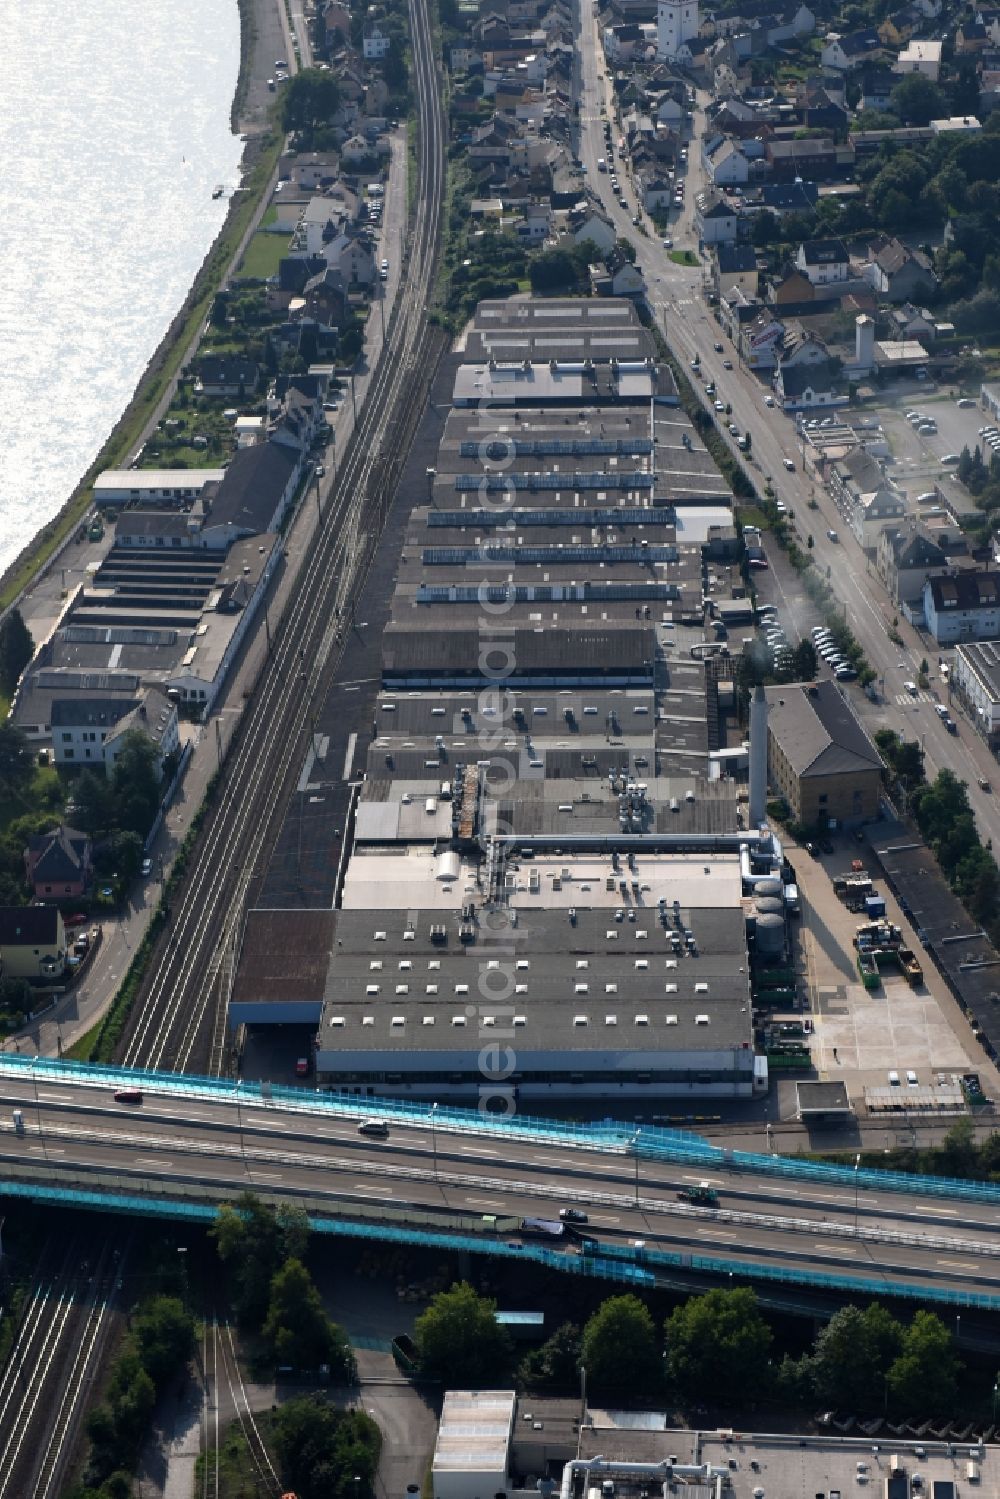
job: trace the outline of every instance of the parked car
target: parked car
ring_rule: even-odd
[[[833,529],[827,529],[827,538],[833,543],[839,543],[839,535],[837,531]]]
[[[727,358],[723,360],[723,368],[730,371],[733,369],[733,364],[731,360]]]
[[[150,876],[152,872],[152,861],[150,857],[147,857],[142,860],[141,867],[141,874],[144,878]]]
[[[795,472],[795,461],[788,457],[783,458],[783,464],[786,470],[790,472]]]

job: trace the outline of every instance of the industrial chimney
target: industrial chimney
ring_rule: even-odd
[[[751,827],[758,827],[766,820],[768,747],[767,742],[767,726],[768,710],[763,686],[757,684],[751,701],[750,714],[749,789],[749,815]]]
[[[856,341],[855,362],[859,370],[866,373],[871,370],[874,364],[874,346],[875,324],[873,319],[867,315],[861,315],[856,318]]]

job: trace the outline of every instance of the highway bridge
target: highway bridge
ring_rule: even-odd
[[[0,1195],[171,1218],[210,1219],[219,1203],[249,1189],[272,1202],[293,1201],[305,1207],[318,1231],[539,1260],[563,1270],[642,1284],[674,1281],[681,1272],[1000,1310],[999,1187],[724,1150],[681,1131],[613,1122],[585,1125],[382,1100],[368,1101],[292,1088],[3,1055],[0,1059]],[[524,1217],[555,1219],[565,1206],[587,1214],[586,1224],[549,1243],[522,1234],[516,1227]],[[699,1208],[677,1194],[703,1180],[717,1189],[719,1207]],[[388,1123],[385,1138],[359,1134],[358,1124],[375,1116]],[[139,1091],[141,1103],[115,1099],[122,1089]]]

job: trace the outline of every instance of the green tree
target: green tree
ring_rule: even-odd
[[[13,608],[0,623],[0,692],[8,698],[12,697],[22,673],[30,661],[34,652],[33,639],[24,622],[19,609]]]
[[[115,878],[123,885],[129,884],[138,873],[143,855],[143,840],[137,833],[126,831],[112,833],[100,846],[94,857],[95,870],[107,878]]]
[[[377,1424],[364,1412],[333,1409],[319,1394],[290,1399],[275,1411],[272,1426],[276,1455],[283,1485],[303,1499],[372,1499],[381,1440]]]
[[[0,793],[10,798],[19,798],[23,796],[34,775],[34,761],[24,732],[11,719],[0,722]]]
[[[422,1365],[426,1372],[445,1381],[447,1387],[476,1387],[497,1379],[499,1371],[508,1365],[511,1350],[506,1331],[495,1322],[496,1301],[478,1295],[470,1284],[462,1282],[435,1296],[427,1308],[415,1322],[414,1338],[420,1350]]]
[[[893,89],[890,97],[893,111],[908,125],[926,126],[932,118],[942,118],[945,112],[943,95],[937,85],[926,75],[916,73],[906,75]]]
[[[803,639],[795,649],[793,656],[793,667],[796,681],[808,681],[815,677],[817,669],[817,652],[811,640]]]
[[[168,1379],[186,1363],[193,1351],[195,1330],[192,1316],[178,1298],[162,1295],[148,1301],[133,1320],[132,1330],[143,1366],[154,1382],[158,1390],[162,1390]]]
[[[850,1304],[837,1311],[819,1334],[808,1367],[817,1398],[824,1403],[864,1412],[876,1412],[884,1407],[885,1379],[891,1364],[902,1346],[902,1328],[886,1309],[875,1303],[864,1310]]]
[[[308,133],[328,123],[336,112],[340,103],[340,88],[337,80],[331,72],[315,68],[308,68],[300,71],[285,87],[281,103],[281,121],[284,132],[301,131]]]
[[[116,809],[116,820],[120,827],[144,837],[153,823],[159,804],[161,787],[157,751],[151,739],[139,728],[126,731],[113,769],[112,788]]]
[[[400,94],[405,92],[408,87],[409,75],[403,46],[399,38],[392,38],[389,49],[382,63],[382,71],[386,85],[393,93]]]
[[[587,1371],[588,1387],[601,1396],[614,1397],[650,1396],[658,1392],[662,1384],[662,1366],[652,1317],[645,1305],[635,1295],[622,1295],[607,1299],[587,1322],[583,1332],[581,1361]]]
[[[625,237],[620,237],[616,239],[614,250],[630,263],[635,264],[637,257],[637,251],[635,246],[632,241]]]
[[[109,833],[114,825],[114,811],[112,788],[106,776],[88,769],[83,771],[74,784],[73,793],[75,808],[72,814],[72,822],[74,826],[94,837]]]
[[[717,1289],[700,1296],[694,1296],[675,1309],[665,1323],[667,1372],[682,1397],[705,1399],[724,1404],[746,1398],[747,1387],[762,1388],[773,1334],[759,1312],[755,1293],[750,1288]]]
[[[532,292],[540,294],[577,290],[581,283],[580,267],[576,256],[564,249],[552,249],[539,254],[531,262],[529,272]]]
[[[301,1209],[285,1206],[275,1210],[250,1193],[243,1193],[234,1206],[222,1205],[210,1232],[218,1254],[229,1274],[229,1288],[238,1317],[248,1325],[260,1326],[268,1313],[272,1279],[288,1259],[302,1259],[308,1242],[308,1221]]]
[[[578,1381],[581,1353],[581,1333],[579,1327],[571,1323],[564,1323],[539,1348],[531,1350],[522,1361],[518,1374],[518,1383],[534,1392],[573,1393]]]
[[[353,1356],[342,1332],[327,1316],[322,1301],[309,1273],[300,1261],[294,1258],[287,1261],[272,1278],[268,1311],[261,1333],[276,1363],[314,1370],[325,1363],[335,1368],[338,1379],[354,1376]]]
[[[937,1315],[919,1310],[903,1333],[902,1350],[888,1370],[889,1397],[893,1408],[898,1414],[941,1414],[954,1412],[958,1377],[961,1366],[955,1354],[952,1337]]]

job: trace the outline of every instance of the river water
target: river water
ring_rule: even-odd
[[[62,505],[108,436],[184,297],[226,214],[226,201],[211,198],[215,185],[238,186],[241,141],[230,132],[229,115],[238,72],[240,45],[237,0],[7,0],[0,63],[0,572]]]

